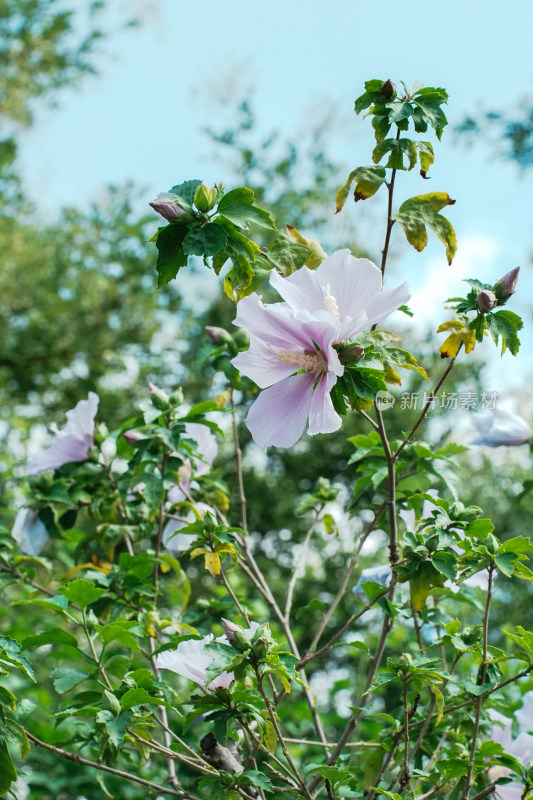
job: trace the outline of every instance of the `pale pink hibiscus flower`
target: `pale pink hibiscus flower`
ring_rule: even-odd
[[[206,672],[214,658],[205,648],[206,644],[214,640],[211,634],[201,639],[193,639],[181,642],[176,650],[163,652],[157,656],[156,665],[158,669],[168,669],[191,680],[207,689],[228,688],[234,679],[234,673],[224,671],[206,686]],[[249,628],[243,631],[246,636],[251,637],[260,625],[253,621]],[[229,645],[230,641],[225,634],[224,636],[217,637],[215,641]]]
[[[197,488],[198,484],[193,479],[193,474],[198,477],[207,473],[211,470],[211,466],[218,452],[218,444],[214,435],[207,426],[197,423],[185,423],[185,436],[196,441],[196,451],[201,458],[193,456],[178,469],[179,483],[168,491],[168,501],[173,505],[185,501],[190,488]],[[186,550],[197,537],[193,534],[179,533],[178,531],[197,518],[191,509],[183,520],[169,519],[163,530],[162,541],[167,550],[178,552]],[[209,512],[214,513],[206,503],[196,503],[196,510],[202,517]]]
[[[410,296],[406,282],[392,290],[382,291],[382,276],[380,270],[368,259],[357,259],[347,250],[340,250],[328,257],[314,270],[303,267],[285,279],[273,271],[269,281],[285,302],[265,305],[255,292],[238,303],[235,324],[243,328],[250,336],[250,348],[233,359],[234,366],[264,390],[252,406],[245,422],[257,444],[264,448],[268,446],[290,447],[302,436],[307,422],[309,435],[332,432],[340,427],[341,419],[334,409],[330,393],[337,380],[345,371],[334,345],[347,341],[363,330],[368,329],[407,301]]]
[[[94,421],[99,402],[99,396],[93,392],[89,392],[88,399],[80,401],[75,407],[66,413],[67,423],[63,429],[57,432],[55,438],[47,449],[30,458],[27,464],[27,471],[30,476],[46,470],[56,469],[67,463],[85,461],[88,457],[89,451],[94,443]]]
[[[519,723],[520,733],[515,739],[512,734],[512,720],[493,709],[488,710],[490,717],[497,724],[493,726],[490,739],[502,745],[506,752],[516,757],[526,767],[533,759],[533,736],[527,731],[532,729],[533,697],[533,692],[530,691],[523,696],[523,707],[516,712],[515,716]],[[496,793],[500,800],[520,800],[524,795],[524,785],[517,781],[496,787]],[[511,771],[507,768],[502,766],[492,766],[489,770],[489,776],[492,782],[502,777],[508,777]]]
[[[533,431],[527,422],[521,417],[505,409],[498,408],[473,415],[472,420],[478,431],[478,436],[469,443],[473,445],[483,445],[491,447],[508,446],[519,446],[526,443],[533,435]]]

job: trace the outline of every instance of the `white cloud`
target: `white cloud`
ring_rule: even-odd
[[[413,280],[410,280],[412,295],[409,305],[415,314],[415,319],[419,322],[431,322],[442,321],[446,318],[443,306],[446,299],[453,296],[464,296],[470,288],[463,281],[469,278],[478,278],[487,282],[497,279],[497,257],[500,251],[500,243],[491,237],[479,235],[473,235],[462,239],[456,256],[451,266],[447,266],[442,257],[429,259],[426,269],[426,279],[422,285],[417,288]]]

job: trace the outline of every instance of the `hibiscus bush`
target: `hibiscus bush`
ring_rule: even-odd
[[[249,187],[208,187],[196,179],[177,184],[150,204],[167,222],[154,233],[159,286],[186,280],[191,256],[219,275],[234,325],[206,327],[202,363],[213,379],[208,397],[194,396],[186,379],[169,394],[151,383],[137,415],[109,431],[93,391],[68,412],[65,426],[27,462],[28,500],[0,536],[0,578],[10,626],[0,638],[0,795],[24,798],[269,798],[430,798],[481,800],[494,792],[504,800],[525,799],[533,789],[531,724],[533,632],[509,620],[502,630],[492,624],[494,607],[506,603],[512,584],[533,580],[528,563],[533,544],[511,525],[498,531],[479,506],[462,502],[461,490],[468,472],[468,447],[427,431],[426,422],[440,392],[451,390],[461,362],[486,340],[516,355],[522,321],[509,307],[517,285],[518,268],[487,280],[470,279],[466,296],[449,299],[438,332],[444,332],[439,375],[407,348],[414,324],[408,284],[387,286],[390,238],[402,232],[416,251],[425,249],[429,229],[441,239],[450,264],[458,247],[453,226],[441,211],[455,202],[440,190],[397,201],[401,173],[418,168],[423,181],[434,162],[433,143],[417,137],[426,133],[440,140],[446,125],[444,89],[416,87],[398,92],[391,81],[371,80],[355,103],[355,113],[368,112],[375,137],[371,165],[355,167],[336,194],[337,213],[343,209],[352,189],[355,203],[385,197],[384,243],[379,265],[343,249],[327,254],[317,240],[288,224],[282,234]],[[494,396],[477,420],[477,447],[522,446],[533,434],[526,420],[495,404]],[[399,388],[425,383],[422,405],[404,421],[392,411]],[[279,451],[306,455],[301,476],[283,470]],[[332,482],[324,469],[330,442],[343,478]]]

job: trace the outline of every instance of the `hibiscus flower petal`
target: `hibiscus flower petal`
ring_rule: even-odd
[[[312,389],[315,378],[315,373],[303,373],[288,378],[262,392],[252,406],[245,422],[251,433],[254,440],[260,447],[265,448],[271,445],[282,447],[290,447],[300,438],[304,431],[309,412],[312,396]]]
[[[359,311],[366,311],[367,306],[374,296],[381,294],[382,282],[381,272],[377,266],[367,259],[354,257],[349,250],[345,249],[334,253],[319,265],[316,272],[321,287],[329,287],[329,292],[335,299],[337,303],[340,319],[344,320],[347,316],[355,317]]]
[[[248,350],[238,354],[231,362],[240,372],[250,378],[261,388],[265,388],[286,378],[293,374],[298,368],[294,365],[286,364],[278,358],[278,354],[282,348],[276,348],[252,336]]]
[[[33,475],[45,470],[56,469],[67,463],[83,461],[87,459],[90,446],[90,442],[82,441],[71,434],[58,434],[47,449],[30,458],[27,465],[27,471],[29,475]]]
[[[408,284],[405,282],[394,289],[386,290],[378,294],[367,302],[365,308],[369,325],[377,324],[400,306],[408,302],[411,296],[409,291]]]
[[[336,381],[336,376],[332,373],[327,373],[322,376],[312,395],[309,414],[309,423],[308,434],[313,435],[320,433],[330,433],[337,430],[341,427],[342,422],[341,418],[334,409],[330,394],[331,389]]]
[[[97,394],[93,392],[89,392],[88,399],[79,401],[75,407],[66,413],[67,421],[64,431],[67,434],[71,434],[80,439],[86,438],[91,444],[95,426],[94,421],[97,411],[99,402],[99,398]]]
[[[294,311],[287,304],[281,303],[264,305],[257,294],[253,293],[237,303],[237,315],[233,324],[243,328],[250,334],[277,347],[290,349],[297,348],[304,349],[308,344],[308,340],[301,330],[301,321],[295,321]]]
[[[272,286],[289,305],[293,309],[299,311],[308,311],[312,313],[317,310],[325,308],[324,303],[324,294],[317,279],[316,272],[311,270],[308,267],[304,266],[286,278],[281,277],[274,269],[271,273],[269,281]]]

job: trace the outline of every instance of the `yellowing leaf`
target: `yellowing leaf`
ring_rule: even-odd
[[[264,743],[268,750],[272,753],[275,751],[277,743],[277,738],[276,734],[275,729],[270,720],[266,720],[265,724]]]
[[[204,561],[205,567],[210,573],[215,578],[219,576],[221,571],[221,565],[220,558],[217,552],[205,552]]]
[[[427,231],[426,226],[433,230],[440,240],[445,244],[448,263],[451,264],[457,248],[457,241],[455,232],[450,222],[438,212],[446,206],[455,204],[455,200],[451,199],[447,193],[441,192],[435,192],[413,197],[404,202],[400,207],[396,220],[403,229],[409,243],[420,253],[427,245]]]
[[[475,330],[469,329],[467,325],[459,320],[448,320],[439,326],[436,333],[450,331],[451,333],[444,342],[440,348],[441,358],[456,357],[462,344],[464,345],[467,354],[473,351],[476,343]]]
[[[69,578],[72,575],[81,570],[89,569],[99,571],[105,574],[109,573],[112,566],[112,564],[108,562],[104,562],[99,564],[95,564],[91,562],[86,563],[77,565],[73,567],[66,572],[63,577],[65,579]]]
[[[322,261],[327,258],[327,254],[323,249],[318,239],[309,239],[302,234],[295,228],[288,224],[286,225],[287,235],[295,242],[304,245],[310,249],[311,252],[304,264],[310,269],[316,269]]]

